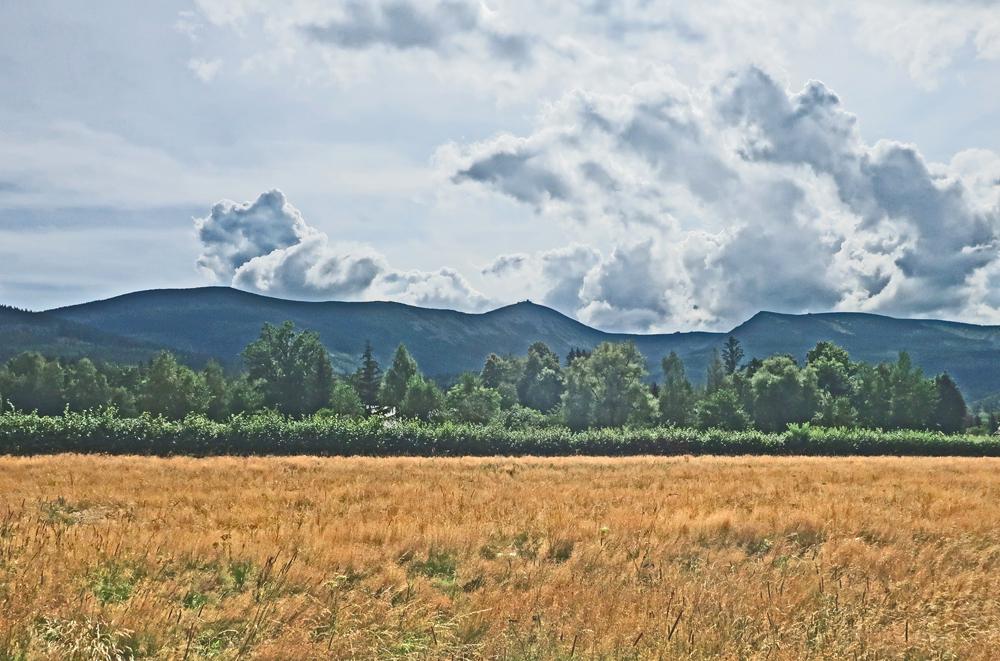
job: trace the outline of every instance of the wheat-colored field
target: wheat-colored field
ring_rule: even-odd
[[[995,658],[1000,652],[1000,461],[976,459],[670,458],[463,459],[175,458],[57,456],[0,460],[0,658],[421,658],[580,659],[661,658]]]

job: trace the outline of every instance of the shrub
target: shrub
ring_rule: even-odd
[[[564,426],[510,428],[501,424],[481,425],[448,422],[432,423],[415,420],[393,420],[376,417],[353,419],[340,416],[313,416],[293,419],[274,412],[235,416],[221,423],[196,414],[177,421],[149,415],[123,419],[112,409],[51,416],[13,412],[0,413],[0,454],[29,455],[71,452],[168,456],[257,455],[356,455],[379,456],[531,455],[548,456],[573,455],[678,455],[682,454],[937,455],[1000,456],[1000,436],[948,435],[938,431],[878,430],[797,425],[782,433],[769,433],[753,430],[700,430],[674,427],[589,429],[575,432]]]

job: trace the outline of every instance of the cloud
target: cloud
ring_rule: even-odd
[[[514,253],[516,254],[501,255],[496,258],[488,265],[481,270],[482,275],[500,276],[521,269],[529,259],[529,256],[523,253]]]
[[[222,60],[217,58],[209,60],[198,58],[192,58],[188,63],[188,67],[197,78],[205,83],[211,82],[218,74],[222,66]]]
[[[386,0],[374,1],[351,0],[341,3],[339,16],[321,22],[307,23],[300,28],[313,41],[332,47],[347,50],[363,50],[376,47],[402,51],[421,49],[442,54],[463,51],[462,37],[468,37],[479,42],[493,56],[517,64],[530,62],[534,40],[526,34],[506,33],[491,27],[480,5],[466,0],[438,0],[434,2],[421,2],[417,0]]]
[[[203,251],[197,262],[198,267],[221,281],[238,288],[276,296],[307,300],[356,300],[389,299],[424,306],[480,311],[491,303],[454,270],[445,268],[434,271],[404,271],[392,269],[381,254],[368,246],[332,241],[328,235],[307,224],[298,209],[288,202],[284,194],[276,189],[261,194],[255,201],[241,203],[225,200],[214,205],[209,215],[195,220],[195,226]]]
[[[310,238],[319,238],[319,233],[307,225],[298,210],[288,203],[283,193],[277,189],[262,193],[254,202],[239,203],[228,200],[221,201],[214,205],[209,215],[195,220],[195,228],[204,250],[197,262],[199,268],[209,272],[222,280],[233,277],[239,268],[254,258],[304,243]]]
[[[972,317],[990,321],[1000,315],[985,293],[1000,273],[1000,191],[993,190],[996,154],[970,151],[951,166],[927,163],[915,146],[887,141],[867,145],[857,131],[857,121],[832,90],[816,80],[792,94],[761,68],[744,68],[703,90],[656,83],[639,85],[624,95],[600,95],[576,91],[550,107],[533,132],[523,136],[501,135],[475,144],[443,146],[436,159],[460,186],[481,186],[526,205],[553,222],[572,222],[592,233],[615,237],[610,251],[589,265],[579,285],[562,283],[552,269],[545,276],[560,304],[583,320],[611,329],[667,330],[693,326],[716,327],[737,323],[762,308],[794,312],[832,309],[876,311],[900,315]]]

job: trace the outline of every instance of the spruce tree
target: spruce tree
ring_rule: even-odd
[[[744,356],[742,347],[738,339],[734,336],[729,336],[723,347],[722,354],[722,360],[727,374],[732,375],[737,371]]]
[[[685,368],[683,362],[675,352],[671,352],[662,362],[664,381],[659,390],[659,397],[660,419],[667,425],[685,426],[692,420],[693,389],[691,384],[686,377]]]
[[[946,372],[934,379],[937,391],[937,400],[933,416],[934,426],[946,433],[957,433],[963,430],[965,426],[965,420],[968,413],[964,398],[951,377]]]
[[[708,366],[706,374],[706,394],[712,394],[725,386],[727,373],[719,353],[717,349],[713,349],[713,353]]]
[[[357,391],[360,398],[366,409],[370,412],[377,406],[381,380],[381,369],[373,354],[373,350],[370,341],[366,341],[365,349],[362,355],[361,365],[352,378],[352,383]]]

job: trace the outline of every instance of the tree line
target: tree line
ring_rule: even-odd
[[[243,371],[231,376],[215,361],[198,371],[182,364],[165,351],[141,365],[98,364],[86,358],[65,362],[28,351],[0,366],[0,401],[5,407],[47,415],[112,406],[125,417],[148,413],[176,420],[195,413],[220,421],[241,413],[271,410],[289,416],[393,417],[526,428],[566,426],[572,429],[662,426],[778,432],[801,422],[828,427],[935,430],[953,434],[972,426],[994,434],[998,419],[981,420],[970,416],[960,391],[947,373],[928,379],[903,351],[896,361],[874,364],[852,361],[844,348],[822,341],[807,353],[803,365],[787,354],[746,360],[739,340],[731,336],[711,357],[702,385],[693,384],[676,352],[663,358],[657,378],[651,380],[645,359],[632,343],[603,343],[592,349],[573,348],[563,360],[543,342],[532,343],[525,356],[488,355],[480,371],[463,374],[443,388],[425,375],[404,345],[399,345],[384,371],[368,342],[355,373],[336,374],[327,351],[316,332],[296,330],[290,321],[280,325],[265,324],[258,338],[242,351]]]

